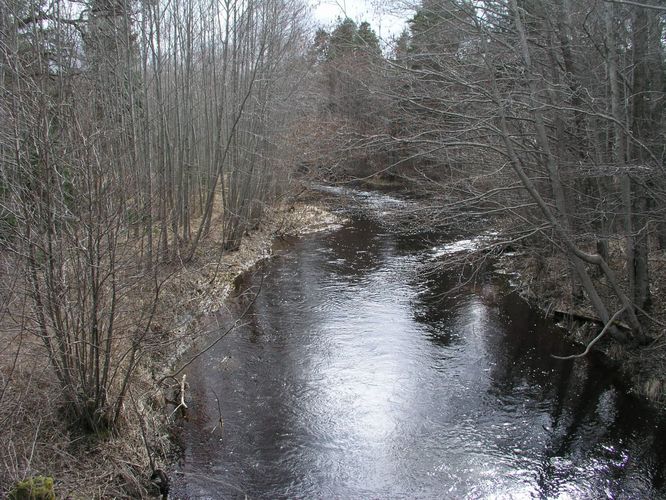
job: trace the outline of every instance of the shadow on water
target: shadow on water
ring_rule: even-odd
[[[501,279],[488,276],[446,294],[458,284],[458,277],[445,270],[422,275],[423,263],[430,259],[427,243],[395,234],[372,219],[356,216],[340,230],[301,238],[287,254],[273,260],[245,281],[243,288],[257,287],[264,275],[261,292],[243,326],[192,365],[188,378],[193,390],[192,420],[183,427],[184,452],[176,472],[175,496],[179,498],[451,498],[654,498],[664,494],[664,418],[629,395],[594,358],[574,361],[557,361],[549,355],[575,351],[552,326],[508,289]],[[382,201],[368,196],[375,211]],[[237,298],[236,310],[242,310],[244,298]]]

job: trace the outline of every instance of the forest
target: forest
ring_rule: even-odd
[[[666,283],[666,7],[661,0],[445,0],[397,1],[391,6],[408,18],[406,31],[394,39],[380,39],[370,23],[341,16],[335,26],[317,27],[301,0],[0,0],[0,324],[0,448],[0,495],[50,474],[91,496],[147,496],[148,478],[166,458],[170,413],[164,409],[167,382],[179,386],[172,358],[185,341],[178,318],[187,312],[192,287],[181,274],[215,267],[215,276],[196,285],[199,296],[216,279],[222,256],[237,255],[252,235],[289,216],[303,191],[313,184],[390,186],[419,198],[418,213],[405,213],[402,224],[500,234],[479,256],[511,250],[521,256],[511,263],[529,285],[529,297],[545,309],[584,318],[600,326],[584,344],[592,345],[606,334],[610,351],[634,377],[637,392],[663,405],[666,392],[664,324]]]

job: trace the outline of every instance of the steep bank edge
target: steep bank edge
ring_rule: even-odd
[[[178,398],[168,397],[169,392],[177,393],[180,389],[176,380],[170,380],[175,383],[170,386],[157,383],[180,368],[182,355],[194,346],[197,340],[206,334],[205,321],[212,314],[222,308],[233,289],[235,280],[263,260],[273,255],[273,247],[276,240],[332,229],[344,221],[335,215],[316,202],[286,204],[272,211],[260,226],[245,236],[238,251],[227,253],[220,252],[221,242],[215,237],[209,239],[198,254],[196,264],[184,268],[172,279],[166,292],[165,306],[172,311],[175,327],[171,335],[178,342],[175,349],[171,349],[164,356],[164,366],[169,369],[155,370],[149,376],[155,393],[152,403],[153,421],[159,419],[162,437],[155,442],[154,452],[166,461],[177,445],[172,439],[174,427],[177,423],[170,411],[176,406],[171,402]],[[145,478],[153,471],[146,471]],[[146,463],[151,462],[146,455]]]
[[[574,308],[567,302],[564,291],[560,289],[562,274],[556,271],[566,269],[565,261],[552,263],[548,272],[542,271],[539,277],[532,266],[523,260],[521,254],[501,255],[496,266],[504,273],[515,277],[513,284],[523,299],[542,310],[545,315],[555,322],[564,323],[563,331],[568,338],[581,346],[579,353],[583,352],[588,344],[599,334],[603,325],[589,308]],[[666,340],[655,324],[649,333],[655,340],[647,346],[623,346],[606,338],[595,344],[592,350],[603,354],[615,370],[623,376],[629,388],[630,392],[651,402],[661,409],[666,409]]]

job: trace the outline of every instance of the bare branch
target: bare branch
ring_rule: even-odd
[[[568,356],[563,356],[551,355],[551,357],[561,360],[567,360],[579,358],[586,356],[590,351],[593,346],[608,332],[613,323],[625,312],[626,308],[625,306],[614,314],[605,325],[601,332],[588,344],[586,348],[582,353]]]
[[[657,10],[662,12],[666,12],[666,7],[658,5],[655,5],[637,2],[632,1],[628,0],[604,0],[605,2],[623,5],[627,5],[634,6],[642,8]]]

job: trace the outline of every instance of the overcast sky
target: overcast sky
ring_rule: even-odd
[[[322,26],[329,27],[333,25],[338,17],[342,18],[349,17],[357,22],[368,21],[381,39],[385,42],[393,36],[399,35],[406,26],[406,19],[410,17],[409,13],[398,14],[389,12],[385,7],[376,8],[380,2],[368,0],[310,0],[314,17]]]

